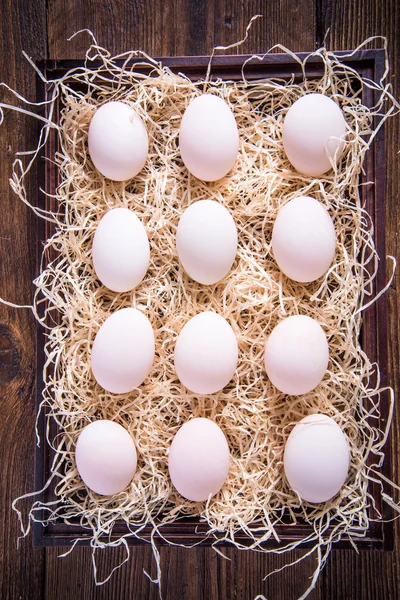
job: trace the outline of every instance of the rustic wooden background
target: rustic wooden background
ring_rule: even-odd
[[[388,39],[392,81],[396,95],[400,98],[399,71],[400,2],[392,0],[214,0],[1,0],[0,79],[30,99],[35,100],[35,78],[33,70],[22,57],[22,49],[34,58],[81,58],[90,39],[84,33],[68,43],[67,37],[81,28],[91,28],[100,43],[114,53],[139,48],[154,56],[208,54],[215,45],[225,45],[242,38],[250,17],[260,12],[265,18],[254,23],[247,42],[242,46],[243,53],[262,52],[279,42],[296,51],[310,51],[321,45],[327,32],[327,45],[332,49],[351,49],[371,35],[385,35]],[[143,568],[155,576],[151,548],[132,549],[130,562],[114,575],[110,583],[97,589],[93,582],[90,548],[77,549],[66,558],[59,559],[57,549],[33,550],[31,538],[23,540],[18,551],[16,545],[19,529],[16,515],[11,509],[12,499],[33,489],[35,405],[34,401],[35,323],[29,311],[0,307],[0,442],[1,446],[0,555],[1,598],[31,600],[95,599],[118,600],[127,598],[156,599],[159,591],[143,574]],[[315,564],[313,557],[263,582],[265,574],[282,565],[285,558],[227,550],[227,561],[208,548],[189,549],[161,548],[164,600],[207,600],[252,599],[261,592],[269,600],[292,600],[304,592]],[[21,304],[30,304],[35,264],[35,216],[11,192],[8,183],[14,152],[32,147],[35,142],[32,120],[8,111],[0,131],[0,296]],[[333,551],[311,599],[350,600],[394,599],[400,597],[400,535],[396,524],[395,552]],[[386,127],[387,252],[399,258],[398,226],[399,222],[398,188],[399,178],[399,118],[395,118]],[[389,292],[389,366],[391,383],[399,394],[399,336],[398,317],[400,270]],[[100,577],[123,556],[123,551],[102,551],[99,561]],[[392,436],[395,478],[400,481],[398,451],[400,410],[397,410]],[[9,95],[0,89],[1,100],[10,100]],[[298,558],[302,552],[295,552],[290,558]]]

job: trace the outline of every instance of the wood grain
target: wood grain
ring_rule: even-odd
[[[347,49],[355,46],[371,34],[388,35],[393,84],[399,97],[399,14],[398,0],[299,0],[247,0],[87,0],[83,3],[76,0],[2,0],[0,18],[3,26],[0,42],[0,78],[33,99],[35,93],[33,72],[20,57],[22,48],[36,58],[82,58],[90,41],[89,35],[82,33],[69,42],[65,38],[81,28],[91,28],[99,43],[114,53],[140,48],[154,56],[208,54],[214,45],[226,45],[242,38],[251,16],[263,13],[263,19],[256,21],[240,51],[262,53],[278,42],[294,50],[309,51],[321,44],[328,29],[327,42],[332,49]],[[132,548],[129,562],[113,575],[110,583],[98,588],[94,586],[90,548],[77,548],[66,558],[58,559],[58,549],[33,550],[30,539],[22,541],[19,552],[15,546],[20,527],[10,505],[13,498],[33,488],[34,406],[33,396],[34,322],[28,311],[0,307],[0,445],[2,464],[0,510],[1,520],[0,571],[2,599],[89,600],[93,599],[158,598],[158,589],[143,574],[143,568],[155,578],[156,573],[150,547]],[[226,549],[227,561],[209,548],[179,549],[161,548],[162,590],[164,599],[211,600],[250,600],[261,592],[270,600],[293,600],[306,589],[315,565],[315,556],[264,581],[264,575],[303,555],[299,550],[284,558]],[[7,182],[14,152],[33,145],[37,131],[32,120],[8,113],[0,130],[0,252],[0,296],[24,304],[31,300],[35,255],[35,220],[30,212],[10,191]],[[399,531],[396,525],[395,553],[334,551],[310,599],[353,600],[395,599],[399,597]],[[387,247],[388,253],[399,257],[398,226],[399,118],[387,125]],[[391,382],[399,393],[399,294],[399,274],[389,292],[389,349]],[[125,557],[123,549],[101,551],[97,556],[99,577],[107,576],[111,568]],[[399,474],[398,452],[399,420],[397,413],[392,435],[395,473]],[[0,98],[8,99],[1,89]]]
[[[44,551],[32,551],[30,538],[17,549],[17,539],[20,532],[16,515],[11,509],[11,503],[14,498],[32,490],[34,485],[34,443],[35,404],[34,397],[35,355],[35,322],[29,310],[17,310],[0,305],[0,447],[1,465],[0,510],[1,527],[0,558],[0,596],[3,600],[18,598],[35,600],[43,597],[44,581]],[[37,131],[33,119],[25,118],[8,111],[0,130],[0,203],[1,207],[0,228],[0,296],[20,304],[30,304],[32,297],[32,282],[35,266],[35,220],[31,211],[12,193],[8,183],[15,152],[33,147],[36,142]],[[44,3],[32,3],[28,5],[21,0],[4,0],[1,5],[2,33],[0,40],[0,80],[19,90],[23,94],[35,99],[35,78],[32,70],[27,68],[21,53],[23,48],[30,55],[38,57],[46,55],[46,24]],[[9,102],[12,98],[4,89],[0,89],[1,102]],[[28,503],[22,503],[26,511]]]
[[[286,45],[295,51],[315,49],[315,5],[313,0],[304,0],[293,2],[286,0],[251,0],[247,2],[240,0],[223,1],[201,0],[166,0],[125,2],[121,0],[90,0],[81,4],[76,0],[71,0],[67,3],[62,0],[51,0],[48,4],[49,57],[54,58],[83,58],[89,42],[88,34],[83,33],[69,42],[65,39],[76,31],[87,28],[93,32],[99,44],[116,53],[134,49],[141,49],[153,56],[188,55],[208,55],[216,45],[228,45],[243,38],[248,24],[252,16],[259,14],[264,16],[253,24],[247,40],[240,48],[240,53],[265,52],[276,43]],[[227,52],[235,53],[233,49]]]
[[[227,599],[246,600],[253,598],[262,593],[268,598],[283,600],[293,600],[295,589],[299,595],[309,586],[309,577],[316,566],[315,557],[306,558],[303,563],[272,576],[266,582],[262,581],[266,574],[299,557],[302,553],[292,553],[285,557],[267,557],[260,554],[232,549],[224,549],[225,558],[218,556],[212,548],[196,548],[190,549],[161,547],[162,593],[164,600],[191,599],[223,600]],[[57,600],[67,600],[74,598],[105,600],[116,598],[123,600],[131,598],[145,598],[149,600],[159,600],[158,588],[143,575],[143,568],[154,578],[156,577],[155,565],[150,552],[141,548],[132,548],[129,562],[116,572],[109,583],[96,589],[91,581],[92,567],[90,553],[81,547],[65,558],[57,559],[56,550],[48,551],[46,575],[46,598],[57,598]],[[109,549],[98,553],[96,562],[100,579],[106,577],[112,567],[123,561],[126,555],[124,550],[120,549],[113,551]],[[318,583],[316,591],[310,596],[310,600],[320,597],[322,578]]]

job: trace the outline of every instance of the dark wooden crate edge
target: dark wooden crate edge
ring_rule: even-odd
[[[250,79],[266,77],[265,66],[269,67],[267,77],[281,77],[286,78],[292,74],[302,75],[302,69],[300,63],[291,56],[285,53],[268,53],[264,55],[250,54],[246,55],[215,55],[212,60],[212,67],[211,71],[213,78],[220,77],[227,79],[242,79],[241,68],[246,63],[245,74]],[[343,63],[356,69],[360,66],[373,68],[375,74],[379,74],[378,81],[384,73],[385,58],[384,49],[366,49],[355,51],[339,51],[332,53],[341,59]],[[175,72],[181,72],[193,79],[205,78],[210,58],[209,56],[174,56],[170,57],[153,58],[156,63],[161,63]],[[81,67],[85,61],[77,59],[54,59],[37,61],[38,68],[47,74],[48,78],[55,79],[71,70]],[[311,70],[316,74],[322,73],[323,65],[321,57],[312,55],[312,53],[301,52],[294,55],[301,61],[307,60],[307,70]],[[138,56],[126,66],[139,62],[143,65],[148,64],[148,68],[142,66],[139,70],[143,72],[150,72],[155,65],[144,57]],[[98,60],[88,62],[88,66],[95,68],[103,64]],[[121,66],[125,64],[125,60],[117,60],[116,65]]]
[[[376,136],[373,148],[367,154],[366,169],[369,179],[375,181],[374,191],[367,194],[364,187],[360,189],[375,225],[376,246],[381,259],[381,266],[375,284],[376,290],[384,287],[386,275],[385,264],[385,211],[384,184],[385,170],[383,129]],[[380,366],[382,386],[387,384],[387,344],[386,297],[382,296],[365,314],[363,333],[368,329],[371,335],[367,340],[367,352],[371,360],[376,360]],[[268,54],[260,61],[249,62],[245,74],[251,79],[301,76],[302,72],[300,66],[295,59],[285,54]],[[48,546],[70,546],[78,536],[82,545],[90,544],[90,536],[83,528],[57,523],[46,527],[34,522],[34,545],[39,547]],[[378,82],[384,73],[384,50],[363,50],[352,54],[348,52],[337,52],[344,62],[367,77]],[[204,78],[210,57],[169,57],[158,60],[176,72],[183,72],[194,79]],[[368,536],[357,541],[360,548],[393,550],[393,525],[387,522],[372,523]],[[199,525],[198,521],[190,520],[161,528],[172,543],[197,544],[203,536],[196,531]],[[241,65],[253,55],[214,56],[212,74],[229,79],[241,79]],[[38,422],[42,445],[36,449],[36,467],[35,474],[36,490],[43,487],[49,467],[45,444],[45,416],[42,412]],[[72,68],[82,67],[82,61],[58,61],[39,61],[39,66],[49,79],[58,77]],[[44,332],[38,327],[37,354],[37,405],[40,403],[43,384],[42,375],[44,360],[43,350]],[[311,530],[306,526],[297,525],[295,534],[292,527],[279,526],[277,530],[283,544],[305,536]],[[55,175],[48,162],[42,161],[39,166],[39,182],[45,182],[46,191],[55,191]],[[318,76],[322,69],[321,58],[311,57],[308,61],[307,76]],[[38,224],[38,240],[47,239],[50,231],[48,223],[41,220]],[[386,459],[382,469],[383,474],[390,477],[391,471],[391,460],[388,441],[385,449]],[[47,87],[37,78],[37,96],[41,99],[49,92]],[[143,532],[144,542],[130,537],[131,544],[148,543],[150,539],[151,527]],[[385,504],[381,509],[383,518],[390,519],[393,511]],[[334,546],[340,548],[352,548],[350,541],[342,540]],[[388,399],[382,395],[383,413],[383,422],[388,412],[387,407]],[[367,102],[371,105],[375,102],[374,92],[369,89]],[[309,53],[298,53],[298,57],[304,61]],[[212,537],[201,543],[210,544],[216,540]],[[43,205],[45,199],[42,194],[37,200]],[[242,534],[238,536],[243,544],[247,538]],[[278,546],[277,542],[266,543],[268,547]],[[373,484],[374,491],[379,494],[379,485]],[[38,265],[42,248],[38,244]],[[166,543],[160,537],[158,543]]]

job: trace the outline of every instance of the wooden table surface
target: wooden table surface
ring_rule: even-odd
[[[30,99],[35,100],[35,74],[22,55],[22,49],[34,58],[82,58],[90,38],[83,33],[68,43],[67,38],[78,29],[90,28],[100,44],[114,53],[139,48],[154,56],[209,54],[214,45],[226,45],[242,38],[250,17],[260,12],[264,18],[254,23],[247,42],[241,48],[242,53],[262,53],[278,42],[295,51],[310,51],[321,45],[327,30],[327,46],[332,49],[350,49],[371,35],[387,35],[393,89],[400,98],[399,69],[400,4],[398,0],[214,0],[1,0],[0,79]],[[1,599],[52,600],[101,598],[106,600],[158,598],[158,590],[143,574],[143,568],[155,576],[151,548],[132,549],[130,562],[114,574],[110,583],[96,589],[93,580],[90,548],[75,549],[67,558],[58,558],[58,549],[33,549],[31,536],[16,546],[19,529],[17,518],[10,505],[14,498],[34,489],[34,427],[35,323],[30,311],[0,306],[0,442],[1,446],[0,557]],[[283,564],[288,557],[270,556],[227,549],[227,561],[208,548],[187,549],[161,548],[162,588],[164,600],[252,599],[262,592],[268,600],[291,600],[301,595],[315,566],[315,558],[311,557],[294,567],[263,582],[264,575]],[[0,296],[19,304],[30,304],[33,294],[32,280],[35,272],[35,216],[11,191],[8,184],[14,152],[35,146],[32,119],[8,111],[0,131]],[[334,550],[310,598],[350,600],[393,599],[400,597],[400,535],[395,525],[395,552]],[[398,228],[399,118],[395,118],[386,127],[387,252],[399,258]],[[399,336],[398,317],[400,270],[388,292],[389,310],[389,363],[390,381],[399,395]],[[98,564],[100,577],[124,556],[123,549],[99,552]],[[398,450],[400,412],[397,408],[392,435],[395,480],[400,481]],[[12,98],[1,89],[0,102]],[[304,550],[290,554],[290,559],[299,558]]]

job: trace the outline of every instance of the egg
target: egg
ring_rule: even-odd
[[[213,200],[204,200],[196,202],[187,208],[180,219],[177,230],[176,242],[178,257],[185,271],[197,282],[208,285],[216,283],[223,279],[232,267],[236,255],[238,242],[236,225],[230,213],[224,206]]]
[[[344,149],[346,132],[346,123],[340,107],[330,98],[322,94],[314,93],[302,96],[289,109],[284,120],[282,135],[284,149],[289,160],[296,170],[305,175],[317,177],[332,169],[331,161],[336,164]]]
[[[139,310],[132,308],[125,308],[117,311],[107,318],[97,333],[92,347],[91,360],[92,371],[95,379],[105,390],[115,394],[120,394],[130,392],[142,384],[151,370],[154,359],[155,345],[153,329],[147,317]]]
[[[239,137],[237,125],[233,114],[227,103],[220,97],[210,94],[204,94],[191,101],[184,114],[181,122],[179,136],[179,146],[182,159],[188,170],[197,178],[209,182],[218,180],[225,176],[232,168],[236,162],[239,146]]]
[[[171,480],[174,486],[183,497],[189,500],[198,502],[205,501],[216,494],[222,487],[228,475],[230,460],[230,456],[228,444],[224,434],[217,424],[207,418],[194,418],[183,425],[173,439],[169,452],[168,463]]]
[[[93,263],[98,279],[108,288],[116,292],[125,292],[133,289],[142,281],[148,268],[150,259],[150,249],[146,231],[140,220],[131,210],[124,208],[115,208],[106,213],[99,222],[93,239],[92,254]]]
[[[91,423],[82,430],[77,441],[75,455],[77,469],[86,486],[96,493],[103,495],[112,495],[123,491],[131,481],[135,473],[137,464],[137,455],[134,441],[126,429],[117,423],[109,420],[99,420]]]
[[[312,318],[304,315],[295,315],[286,318],[277,324],[266,341],[264,357],[267,375],[274,386],[281,392],[292,395],[300,395],[308,393],[320,383],[327,369],[329,358],[329,349],[327,340],[324,332],[320,325]]]
[[[187,322],[178,336],[175,348],[174,361],[177,375],[182,384],[196,394],[212,394],[224,388],[229,382],[233,376],[237,365],[238,357],[238,347],[235,335],[231,327],[223,317],[213,312],[206,311],[196,315]]]
[[[88,135],[88,147],[91,160],[98,171],[107,178],[116,181],[126,181],[136,176],[144,167],[148,154],[148,136],[146,128],[141,118],[133,108],[120,101],[112,101],[104,104],[97,109],[90,123]]]
[[[313,503],[319,503],[328,501],[338,493],[347,479],[349,469],[350,455],[348,442],[342,430],[333,419],[323,414],[312,414],[302,419],[292,430],[286,443],[284,453],[284,471],[290,486],[303,500]]]
[[[333,222],[325,206],[315,199],[307,196],[300,196],[290,201],[280,209],[273,228],[272,237],[272,252],[279,267],[287,277],[298,282],[309,283],[321,277],[329,268],[334,258],[336,245],[336,236]]]

